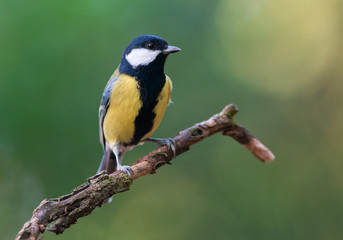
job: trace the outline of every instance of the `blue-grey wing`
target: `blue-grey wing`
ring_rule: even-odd
[[[106,146],[106,141],[103,130],[103,122],[107,112],[109,106],[112,89],[114,84],[117,80],[118,79],[118,75],[112,75],[106,86],[101,99],[99,110],[99,131],[100,141],[103,147],[103,148],[105,152]]]

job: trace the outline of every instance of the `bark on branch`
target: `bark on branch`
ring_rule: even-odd
[[[56,198],[43,200],[38,207],[34,210],[32,218],[26,222],[16,237],[17,240],[31,239],[29,240],[37,239],[46,229],[57,234],[61,234],[81,217],[88,215],[97,207],[102,205],[105,200],[115,194],[129,190],[132,181],[137,179],[142,176],[155,173],[158,168],[168,163],[175,157],[172,151],[165,146],[160,146],[149,154],[136,161],[132,166],[132,179],[126,174],[122,172],[115,172],[109,175],[103,172],[88,178],[87,182],[76,188],[69,194]],[[174,139],[175,143],[176,156],[181,154],[189,150],[190,146],[216,133],[220,132],[224,135],[229,136],[233,138],[249,150],[252,154],[263,162],[269,162],[274,160],[274,154],[267,148],[255,137],[243,127],[232,120],[233,116],[239,111],[235,105],[231,104],[225,107],[220,113],[213,116],[209,119],[180,132]]]

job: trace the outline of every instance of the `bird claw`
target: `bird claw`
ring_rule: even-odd
[[[170,138],[163,139],[159,138],[150,138],[143,140],[147,142],[152,142],[157,144],[159,147],[162,146],[167,146],[168,150],[170,150],[170,148],[173,152],[173,158],[177,157],[176,156],[176,147],[175,149],[176,141],[174,139]]]
[[[118,165],[116,171],[122,171],[128,174],[130,178],[131,183],[132,183],[132,179],[131,172],[133,172],[131,167],[126,165]]]

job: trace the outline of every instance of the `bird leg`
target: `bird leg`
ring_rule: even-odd
[[[148,139],[144,139],[143,142],[150,142],[155,143],[159,146],[167,146],[168,150],[170,149],[173,151],[174,159],[176,156],[176,149],[175,147],[176,143],[174,139],[170,138],[163,139],[161,138],[146,138]]]
[[[125,165],[121,165],[121,163],[124,153],[120,153],[118,152],[116,147],[114,147],[113,150],[114,156],[115,154],[117,166],[116,167],[116,171],[122,171],[126,172],[129,176],[131,180],[132,183],[132,179],[131,174],[132,170],[130,166]]]

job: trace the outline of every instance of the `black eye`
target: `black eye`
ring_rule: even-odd
[[[146,46],[147,48],[151,50],[154,49],[155,49],[155,45],[151,43],[148,43]]]

